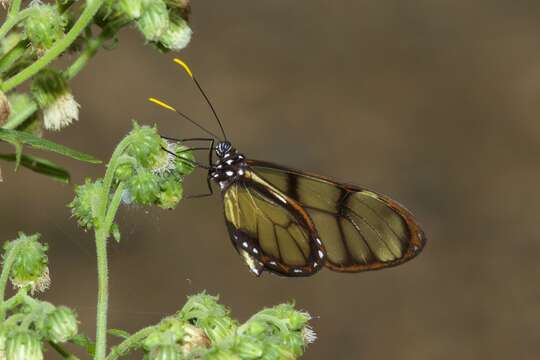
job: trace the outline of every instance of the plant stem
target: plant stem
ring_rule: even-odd
[[[5,253],[4,260],[2,266],[2,270],[0,276],[0,323],[5,319],[4,298],[5,294],[5,290],[9,277],[11,269],[16,259],[18,250],[18,243],[16,242],[8,251],[6,255]]]
[[[9,15],[4,23],[0,28],[0,38],[2,38],[18,23],[23,20],[27,17],[33,12],[35,11],[35,9],[30,7],[31,8],[24,9],[24,10],[13,15]]]
[[[103,44],[106,41],[113,35],[108,35],[102,34],[91,42],[71,65],[63,72],[67,79],[70,80],[76,76],[87,64],[97,51]],[[1,127],[5,129],[15,129],[37,111],[39,107],[35,101],[32,101],[24,110],[19,112],[10,117],[9,120]]]
[[[143,339],[158,328],[158,324],[154,326],[150,326],[140,330],[129,337],[119,344],[118,346],[114,347],[106,358],[106,360],[115,360],[129,351],[135,348],[142,339]]]
[[[107,327],[108,295],[108,270],[107,247],[107,242],[108,234],[100,228],[95,233],[98,274],[98,289],[97,310],[96,333],[96,339],[95,360],[104,360],[106,355]]]
[[[79,35],[89,24],[105,0],[88,0],[86,7],[77,21],[65,36],[54,44],[42,57],[32,64],[0,85],[0,90],[6,92],[21,84],[34,75],[65,51],[76,39]]]
[[[95,360],[104,360],[106,352],[107,334],[108,289],[108,270],[107,247],[107,240],[110,234],[110,229],[120,203],[124,185],[121,182],[116,189],[115,193],[109,204],[109,199],[112,187],[112,182],[119,158],[131,142],[131,137],[127,135],[118,145],[114,151],[109,162],[103,183],[103,190],[98,211],[99,224],[95,231],[96,249],[98,269],[98,294],[97,311]]]
[[[64,359],[73,360],[79,360],[79,358],[69,352],[65,349],[59,344],[57,344],[51,341],[48,341],[49,345],[61,355]]]

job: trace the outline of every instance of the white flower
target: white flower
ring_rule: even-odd
[[[79,114],[79,109],[80,105],[76,102],[72,94],[67,92],[57,98],[54,103],[47,107],[43,111],[45,129],[57,131],[70,125],[74,120],[78,120]]]
[[[302,331],[303,333],[304,343],[307,345],[315,342],[317,338],[317,336],[314,330],[309,326],[305,326]]]
[[[19,281],[16,279],[12,279],[12,283],[15,288],[22,288],[30,286],[30,293],[33,294],[36,292],[43,292],[49,288],[51,282],[49,268],[45,267],[40,277],[35,280],[29,281]]]
[[[167,30],[164,34],[160,39],[161,44],[162,44],[169,49],[176,51],[180,50],[186,47],[189,43],[192,35],[192,31],[185,20],[179,19],[175,21],[171,21],[169,26]]]

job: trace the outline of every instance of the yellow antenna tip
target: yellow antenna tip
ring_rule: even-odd
[[[181,60],[177,58],[175,58],[174,61],[176,63],[183,67],[187,74],[192,78],[193,78],[193,74],[191,70],[186,63]]]
[[[176,109],[169,105],[164,102],[154,98],[149,98],[148,100],[164,108],[169,110],[177,112],[176,111]]]

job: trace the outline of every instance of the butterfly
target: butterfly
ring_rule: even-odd
[[[182,60],[174,59],[192,79],[212,110],[221,128],[222,137],[211,132],[171,106],[152,97],[148,100],[179,114],[213,137],[209,138],[181,139],[163,138],[175,141],[209,141],[211,146],[203,148],[192,148],[209,150],[209,166],[198,165],[207,169],[210,195],[213,191],[210,182],[217,184],[223,197],[225,221],[233,246],[244,260],[253,274],[259,276],[265,271],[288,277],[311,276],[324,267],[337,272],[352,273],[386,268],[401,264],[417,256],[426,244],[426,236],[412,214],[404,206],[384,195],[358,186],[341,183],[327,178],[267,162],[249,159],[235,149],[227,139],[219,118],[210,101],[190,69]],[[212,160],[215,152],[218,161]]]

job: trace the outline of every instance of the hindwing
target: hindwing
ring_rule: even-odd
[[[347,272],[356,272],[379,269],[397,265],[409,260],[416,256],[424,247],[426,240],[424,233],[410,212],[397,202],[383,195],[356,186],[337,183],[328,179],[266,162],[247,160],[248,164],[254,173],[304,209],[309,215],[324,246],[326,253],[326,266],[334,271]]]

